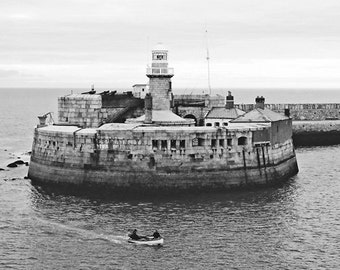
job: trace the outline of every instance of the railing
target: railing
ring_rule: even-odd
[[[147,68],[146,73],[146,75],[173,75],[174,73],[174,69],[172,68],[158,68],[152,67],[154,68]]]

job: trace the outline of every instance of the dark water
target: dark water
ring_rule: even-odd
[[[27,166],[0,171],[0,255],[0,269],[339,269],[340,239],[340,146],[303,148],[296,149],[300,172],[283,186],[275,188],[265,188],[249,191],[238,191],[221,193],[182,195],[169,197],[157,196],[156,198],[115,196],[110,197],[99,194],[88,195],[71,195],[59,190],[48,190],[32,186],[29,180],[23,179],[27,172]],[[3,113],[0,119],[2,127],[6,124],[8,131],[1,130],[0,156],[3,163],[20,157],[27,158],[23,153],[30,149],[32,133],[27,132],[35,123],[29,115],[48,106],[53,101],[46,95],[41,106],[28,106],[21,100],[21,112],[14,111],[7,117],[16,122],[11,126]],[[159,248],[136,246],[126,242],[126,233],[132,228],[136,228],[142,233],[149,233],[157,228],[165,238],[165,245]],[[16,132],[17,127],[23,132]]]
[[[98,195],[92,196],[74,196],[48,192],[32,186],[29,180],[0,181],[0,227],[1,237],[0,254],[0,268],[29,269],[94,269],[216,269],[220,268],[239,269],[338,269],[340,249],[339,241],[340,221],[340,165],[337,159],[340,155],[340,146],[333,147],[298,149],[297,154],[301,172],[285,185],[277,188],[266,188],[252,191],[188,195],[169,198],[127,198],[119,200]],[[160,248],[135,246],[126,242],[126,232],[132,228],[136,228],[141,232],[149,233],[156,228],[165,236],[165,245]]]

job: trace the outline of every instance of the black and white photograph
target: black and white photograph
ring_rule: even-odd
[[[340,0],[171,0],[0,0],[0,269],[196,269],[340,269]]]

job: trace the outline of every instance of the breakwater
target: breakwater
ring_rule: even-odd
[[[303,104],[265,104],[265,107],[276,112],[283,114],[289,110],[290,117],[294,120],[303,121],[316,121],[331,120],[335,120],[340,119],[340,103],[320,103],[322,104],[314,103],[315,104],[309,103]],[[253,110],[255,106],[254,104],[235,104],[235,108],[236,107],[246,112]]]
[[[340,144],[340,120],[326,120],[324,121],[293,121],[293,139],[294,145],[299,146],[316,146],[331,145]]]

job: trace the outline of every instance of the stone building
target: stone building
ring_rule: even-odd
[[[113,92],[105,92],[97,94],[92,91],[86,94],[65,96],[59,99],[59,123],[54,125],[40,124],[35,130],[28,176],[34,183],[52,185],[66,184],[89,188],[93,191],[95,187],[111,189],[115,192],[168,191],[172,192],[197,190],[205,192],[210,189],[220,190],[238,187],[275,184],[288,179],[298,171],[296,159],[291,137],[291,119],[282,116],[264,109],[264,97],[256,99],[258,108],[238,118],[239,123],[233,120],[226,126],[195,126],[194,119],[185,119],[172,112],[173,100],[171,79],[174,75],[173,69],[168,67],[168,51],[159,44],[152,52],[152,64],[145,75],[149,78],[149,93],[145,95],[145,99],[135,98],[131,92],[121,96]],[[226,105],[228,110],[232,110],[233,100],[230,94]],[[124,121],[127,115],[136,113],[140,107],[141,117],[134,116]]]
[[[252,123],[263,124],[269,124],[271,128],[266,130],[261,130],[254,132],[253,136],[255,141],[259,144],[263,143],[267,144],[270,142],[271,146],[272,145],[280,144],[292,138],[292,119],[289,117],[273,111],[265,107],[265,99],[262,95],[261,97],[258,96],[255,100],[255,109],[241,116],[234,120],[229,121],[231,125],[238,124]]]
[[[148,91],[149,85],[147,84],[135,84],[132,86],[133,90],[132,92],[134,97],[144,99],[146,94],[150,91]]]
[[[218,127],[223,126],[227,126],[230,121],[239,117],[240,116],[245,114],[245,112],[239,109],[234,107],[234,97],[232,96],[230,91],[228,91],[228,95],[226,98],[226,102],[224,107],[214,107],[209,111],[205,117],[204,121],[205,126],[213,126]]]

